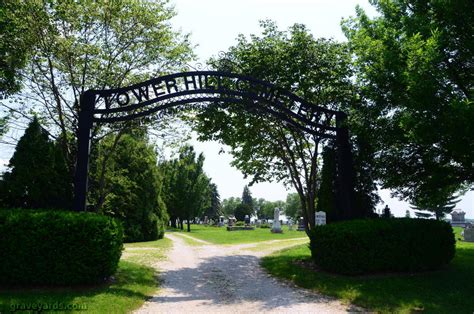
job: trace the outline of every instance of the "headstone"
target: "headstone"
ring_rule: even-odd
[[[204,216],[204,222],[202,222],[206,225],[210,224],[209,223],[208,216]]]
[[[457,227],[466,227],[465,214],[465,212],[459,209],[454,209],[450,214],[452,218],[451,219],[451,225]]]
[[[273,233],[282,233],[281,225],[279,220],[279,216],[280,210],[279,208],[275,208],[274,212],[274,216],[273,225],[271,231]]]
[[[298,222],[298,226],[297,231],[305,231],[305,229],[304,218],[302,217],[300,217]]]
[[[474,226],[470,225],[466,227],[463,232],[464,240],[464,241],[469,242],[474,242]]]
[[[219,219],[219,227],[225,226],[224,225],[224,216],[220,216]]]
[[[234,225],[234,219],[231,217],[229,217],[228,220],[228,226],[231,227]]]
[[[322,211],[319,211],[315,213],[315,225],[325,225],[326,223],[326,213]]]
[[[292,218],[289,218],[288,221],[288,227],[289,231],[293,231],[293,222]]]

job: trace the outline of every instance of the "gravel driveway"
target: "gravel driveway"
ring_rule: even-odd
[[[358,308],[343,304],[337,300],[314,293],[277,280],[268,275],[259,265],[259,258],[276,250],[284,247],[302,243],[302,239],[277,241],[269,241],[264,244],[250,244],[226,246],[214,245],[201,240],[201,246],[191,246],[186,244],[181,235],[170,233],[165,236],[173,241],[173,248],[169,253],[168,259],[155,265],[160,271],[162,286],[154,297],[149,300],[135,313],[263,313],[267,312],[276,313],[320,313],[361,312]]]

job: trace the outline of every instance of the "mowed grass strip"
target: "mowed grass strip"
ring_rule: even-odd
[[[27,307],[38,306],[76,307],[84,312],[99,313],[128,313],[140,307],[147,299],[151,297],[158,288],[156,277],[157,273],[151,265],[158,260],[165,258],[165,254],[171,245],[171,240],[165,239],[155,241],[125,244],[125,250],[119,264],[118,270],[111,282],[97,286],[77,287],[72,288],[62,287],[18,288],[0,287],[0,313],[9,312],[15,308],[19,309]],[[53,309],[53,312],[66,312]],[[51,312],[50,309],[43,312]]]
[[[306,244],[281,251],[263,258],[262,265],[272,275],[289,280],[299,286],[317,291],[363,307],[367,309],[383,313],[409,313],[421,311],[428,313],[474,313],[474,243],[470,243],[458,241],[456,245],[456,255],[452,262],[444,269],[438,271],[415,274],[394,274],[354,277],[331,274],[307,269],[298,262],[310,260],[310,252]],[[461,228],[455,228],[456,239],[460,238]]]
[[[287,226],[283,226],[283,233],[271,233],[271,229],[265,228],[255,228],[255,230],[249,230],[227,231],[226,227],[220,227],[200,225],[191,225],[191,232],[181,231],[185,234],[193,237],[202,240],[215,244],[239,244],[250,243],[274,240],[278,240],[300,238],[308,237],[304,231],[296,231],[296,226],[294,226],[294,230],[289,231]]]

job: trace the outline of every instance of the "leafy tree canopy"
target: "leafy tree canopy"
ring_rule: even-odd
[[[350,57],[346,46],[330,40],[313,38],[305,26],[297,24],[292,26],[286,31],[280,31],[274,22],[266,21],[261,23],[263,36],[251,35],[249,39],[242,35],[238,37],[236,46],[231,47],[223,58],[209,61],[217,69],[241,73],[267,81],[292,92],[313,103],[328,108],[340,108],[352,102],[354,97],[351,80]],[[218,140],[230,146],[234,159],[232,164],[252,179],[252,183],[256,182],[277,180],[295,188],[302,201],[302,212],[308,222],[308,228],[314,226],[314,208],[317,190],[318,166],[318,150],[322,142],[320,138],[306,134],[287,125],[281,121],[259,111],[260,104],[245,106],[237,104],[230,106],[209,106],[197,116],[196,129],[203,140]],[[246,109],[255,110],[250,113]]]
[[[412,200],[428,194],[433,198],[439,190],[459,191],[465,185],[472,186],[474,179],[473,163],[474,159],[474,104],[472,100],[473,84],[474,14],[474,2],[469,0],[452,1],[438,0],[421,1],[415,0],[371,0],[380,15],[370,19],[361,8],[357,8],[357,16],[343,22],[343,28],[355,57],[355,68],[362,98],[360,107],[352,114],[365,130],[376,150],[378,175],[383,187],[393,189],[400,198]]]
[[[164,199],[172,218],[175,217],[188,221],[188,231],[190,231],[190,220],[196,217],[202,217],[204,212],[211,204],[210,180],[205,173],[203,169],[204,157],[202,153],[197,156],[192,146],[187,145],[182,147],[178,158],[173,160],[167,161],[160,165],[163,169],[165,178],[164,191]]]
[[[20,6],[9,5],[13,15],[18,17],[20,25],[18,32],[26,31],[34,40],[33,48],[26,60],[27,65],[22,73],[25,87],[12,105],[5,103],[0,104],[16,114],[25,117],[33,110],[46,122],[45,127],[54,136],[63,138],[62,149],[67,159],[71,176],[74,172],[76,139],[78,125],[79,101],[80,94],[88,89],[117,88],[144,80],[152,76],[180,68],[193,57],[187,36],[173,30],[169,21],[176,14],[166,0],[148,1],[125,0],[121,1],[70,1],[48,0],[46,1],[17,1],[22,3],[35,3],[38,9],[28,11],[28,19],[20,18],[24,14]],[[95,126],[93,131],[94,139],[111,129]],[[120,130],[123,125],[115,125]],[[16,1],[4,1],[12,4]],[[35,23],[43,20],[47,23]]]

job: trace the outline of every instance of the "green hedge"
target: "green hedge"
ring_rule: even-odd
[[[381,219],[348,221],[319,226],[313,229],[310,234],[310,247],[313,260],[320,268],[327,271],[345,274],[359,274],[383,272],[413,272],[438,269],[451,261],[455,253],[455,238],[451,226],[445,222],[433,220],[400,218],[402,219]]]
[[[115,273],[122,252],[123,231],[120,223],[109,217],[92,213],[78,213],[66,211],[37,211],[21,209],[22,210],[0,210],[0,284],[15,285],[68,285],[94,283],[102,281]]]

